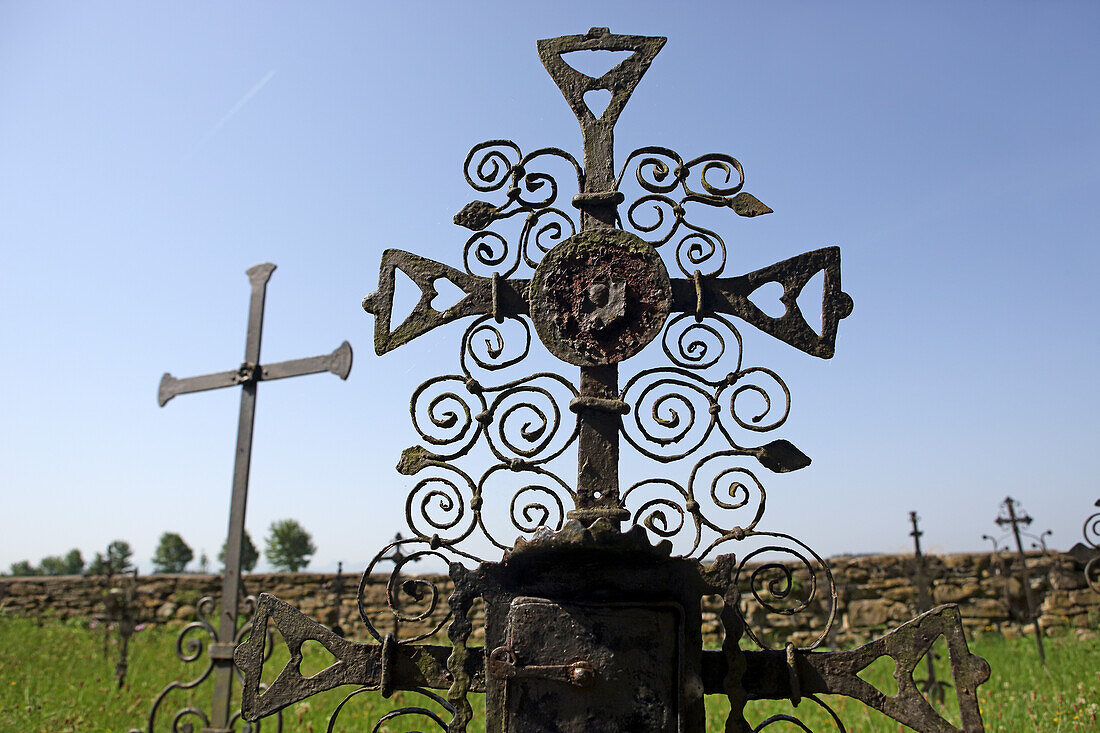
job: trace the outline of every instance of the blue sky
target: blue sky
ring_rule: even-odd
[[[79,547],[88,558],[115,537],[130,540],[144,569],[162,531],[174,531],[213,557],[224,539],[238,401],[235,390],[184,396],[159,409],[155,389],[165,370],[179,377],[235,368],[243,353],[249,265],[272,261],[263,352],[265,362],[326,353],[348,338],[357,354],[348,383],[326,374],[260,386],[248,524],[257,542],[274,519],[296,517],[313,533],[318,549],[312,568],[361,565],[404,523],[402,502],[412,482],[392,470],[402,449],[416,441],[407,414],[409,393],[424,379],[456,369],[460,326],[446,327],[380,359],[371,348],[373,321],[358,304],[375,287],[381,251],[396,246],[458,266],[466,236],[450,217],[477,194],[466,186],[460,169],[468,148],[484,139],[510,137],[526,150],[557,145],[580,155],[580,129],[535,54],[535,40],[599,27],[669,39],[616,126],[618,158],[643,145],[669,146],[685,156],[729,152],[744,164],[748,189],[776,211],[756,220],[725,217],[716,224],[731,245],[730,273],[746,272],[807,250],[839,244],[855,312],[842,323],[834,360],[816,360],[744,327],[746,361],[781,373],[793,393],[791,418],[778,433],[814,458],[812,467],[767,480],[766,529],[795,534],[823,554],[907,550],[907,511],[921,513],[927,549],[978,550],[1004,496],[1014,495],[1063,549],[1074,543],[1100,489],[1097,483],[1098,232],[1100,9],[1093,3],[346,3],[0,3],[0,329],[6,350],[0,368],[1,566]]]

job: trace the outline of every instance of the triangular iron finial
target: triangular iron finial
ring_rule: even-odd
[[[665,37],[653,37],[611,34],[607,28],[593,28],[586,34],[560,37],[538,41],[538,50],[541,61],[563,94],[583,126],[594,123],[597,119],[584,101],[584,94],[594,90],[608,90],[612,93],[611,101],[598,120],[613,126],[633,91],[666,41]],[[598,78],[594,78],[571,67],[563,58],[563,54],[581,50],[602,51],[632,51],[631,55]]]

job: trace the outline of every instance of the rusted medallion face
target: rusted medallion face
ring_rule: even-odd
[[[531,281],[529,295],[531,316],[540,339],[555,356],[574,365],[587,366],[612,364],[633,356],[658,335],[669,313],[671,304],[671,287],[666,268],[656,250],[635,235],[616,229],[598,229],[578,233],[552,249],[544,256]]]

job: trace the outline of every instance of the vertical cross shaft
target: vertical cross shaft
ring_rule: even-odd
[[[584,187],[572,203],[581,211],[581,232],[615,227],[618,218],[617,205],[623,201],[623,194],[615,190],[613,130],[621,111],[655,56],[665,43],[665,39],[634,36],[612,36],[607,28],[592,28],[587,34],[539,41],[540,59],[568,102],[581,126],[584,155]],[[580,367],[580,396],[588,405],[578,411],[578,478],[574,510],[569,515],[586,523],[601,517],[609,519],[615,527],[630,514],[619,505],[618,471],[620,412],[591,405],[609,405],[619,400],[617,364]],[[631,51],[632,55],[598,79],[574,70],[562,58],[562,53],[581,51]],[[597,118],[584,99],[586,93],[597,89],[611,92],[611,100]]]
[[[1025,513],[1019,517],[1016,513],[1016,506],[1014,501],[1011,497],[1007,497],[1004,503],[1008,512],[1008,517],[999,517],[995,520],[998,525],[1010,525],[1012,530],[1021,564],[1021,578],[1024,589],[1027,612],[1033,626],[1040,662],[1045,665],[1045,653],[1039,619],[1030,582],[1030,574],[1027,569],[1026,558],[1023,548],[1019,525],[1030,525],[1033,519]]]
[[[909,517],[912,528],[910,535],[914,538],[915,556],[922,564],[923,558],[920,543],[920,537],[924,534],[919,530],[918,523],[918,517],[915,511],[909,511]]]
[[[267,262],[250,268],[246,273],[250,279],[251,293],[244,362],[241,369],[244,380],[242,385],[225,561],[219,612],[218,643],[229,645],[229,654],[224,658],[219,654],[211,653],[214,664],[214,690],[211,722],[214,729],[228,729],[231,712],[233,666],[231,651],[236,633],[240,590],[241,549],[247,500],[248,483],[257,393],[255,373],[259,365],[266,287],[275,266]]]
[[[921,549],[920,538],[923,534],[919,529],[918,523],[919,519],[915,511],[910,511],[909,514],[912,530],[909,534],[914,538],[914,548],[915,566],[914,581],[917,587],[917,591],[919,611],[922,613],[931,609],[931,596],[924,557]]]
[[[924,534],[920,530],[918,524],[919,519],[915,511],[910,511],[909,514],[912,530],[909,534],[914,538],[914,546],[915,570],[913,578],[916,588],[918,613],[924,613],[932,609],[932,597],[929,578],[927,576],[924,558],[921,548],[920,537]],[[942,700],[942,691],[936,688],[937,683],[934,658],[936,653],[930,649],[926,657],[927,678],[924,683],[933,695],[940,695]]]
[[[619,457],[619,430],[621,417],[618,413],[588,409],[579,412],[577,507],[580,519],[602,516],[612,521],[614,526],[630,515],[619,507],[618,465]],[[581,231],[614,227],[617,214],[617,205],[623,196],[614,191],[613,125],[583,125],[585,184],[583,193],[575,202],[581,210]],[[580,367],[580,396],[602,400],[617,400],[619,396],[617,363],[608,365]]]

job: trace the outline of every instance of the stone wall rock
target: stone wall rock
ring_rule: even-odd
[[[915,616],[917,608],[913,558],[907,554],[831,558],[829,562],[838,597],[834,623],[825,642],[846,647],[873,638]],[[1017,629],[1023,614],[1023,585],[1014,575],[1019,561],[1006,565],[984,553],[925,556],[931,594],[935,603],[958,603],[967,629]],[[1095,629],[1100,623],[1100,596],[1085,585],[1082,569],[1068,553],[1033,554],[1027,558],[1033,590],[1042,604],[1041,625],[1046,629]],[[102,614],[104,593],[111,587],[102,578],[73,576],[25,578],[0,577],[0,612],[38,617],[89,618]],[[332,574],[300,573],[292,574],[253,574],[243,577],[247,593],[269,592],[328,626],[339,624],[351,638],[369,638],[354,597],[357,578],[344,576],[344,590],[338,610],[335,605]],[[790,639],[800,644],[810,643],[825,633],[831,604],[824,576],[818,572],[818,595],[802,612],[791,615],[771,612],[760,601],[789,609],[812,585],[806,567],[793,570],[790,597],[778,599],[759,588],[760,600],[743,588],[743,613],[750,628],[762,639]],[[218,575],[181,574],[140,576],[136,593],[137,615],[141,623],[179,625],[194,620],[202,610],[200,598],[219,594],[221,581]],[[369,616],[382,634],[394,630],[394,617],[387,607],[387,576],[368,577],[362,598]],[[436,610],[424,618],[400,622],[400,637],[429,632],[445,618],[451,583],[447,576],[422,576],[437,585]],[[712,643],[722,629],[717,620],[721,599],[708,597],[703,604],[705,634]],[[428,610],[429,597],[419,601],[403,595],[405,616],[415,618]],[[475,644],[480,637],[481,608],[475,607]]]

